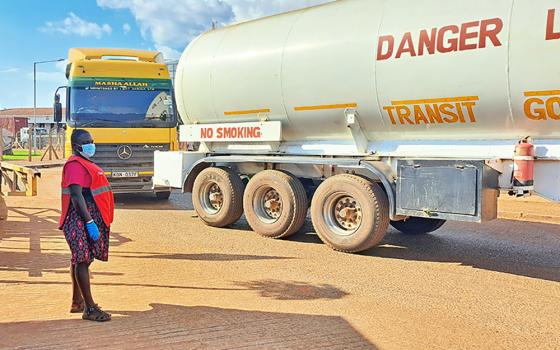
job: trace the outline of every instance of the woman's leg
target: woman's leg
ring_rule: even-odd
[[[89,267],[89,263],[78,263],[76,266],[76,278],[84,299],[86,306],[82,318],[86,320],[97,321],[102,322],[111,320],[111,316],[108,312],[103,311],[94,303],[91,292],[90,288]]]
[[[73,291],[72,298],[72,303],[76,305],[77,305],[83,302],[83,298],[77,281],[76,274],[76,267],[75,265],[71,265],[70,271],[72,282],[72,287]]]
[[[76,264],[75,269],[75,276],[87,308],[93,307],[95,304],[91,292],[90,286],[89,267],[88,263],[83,262]]]

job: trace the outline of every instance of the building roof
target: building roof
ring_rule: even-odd
[[[0,110],[0,116],[12,116],[29,117],[33,117],[34,113],[33,108],[12,108],[10,109],[4,109]],[[37,108],[36,113],[37,116],[53,116],[53,108]],[[64,108],[63,110],[63,116],[64,114]]]

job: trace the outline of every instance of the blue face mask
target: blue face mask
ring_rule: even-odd
[[[90,158],[94,156],[95,155],[96,147],[94,143],[90,143],[92,144],[85,144],[81,146],[82,148],[82,154],[87,157],[85,158]]]

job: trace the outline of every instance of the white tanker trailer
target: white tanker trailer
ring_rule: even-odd
[[[244,212],[249,225],[260,235],[277,238],[289,236],[299,230],[305,221],[310,202],[311,219],[320,239],[335,249],[350,252],[363,251],[381,242],[390,224],[404,233],[421,234],[436,230],[447,220],[483,222],[497,217],[497,198],[501,190],[520,196],[534,192],[559,202],[560,198],[560,6],[558,0],[469,0],[391,0],[343,0],[206,32],[191,43],[181,57],[175,81],[177,108],[186,124],[181,127],[180,141],[202,143],[199,152],[155,152],[155,184],[176,187],[191,193],[195,210],[207,225],[223,227],[236,222]]]

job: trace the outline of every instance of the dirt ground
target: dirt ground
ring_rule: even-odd
[[[450,223],[434,234],[421,237],[408,237],[391,230],[382,245],[363,254],[353,255],[334,252],[321,243],[308,223],[302,231],[288,240],[264,239],[251,232],[243,219],[231,229],[206,228],[196,217],[188,195],[174,194],[169,202],[157,202],[150,196],[121,196],[117,198],[116,220],[112,229],[110,258],[108,263],[94,262],[92,286],[96,302],[115,316],[110,323],[100,324],[82,321],[79,315],[69,314],[71,288],[68,270],[70,255],[62,233],[58,230],[60,169],[44,169],[37,198],[8,197],[8,221],[0,221],[0,348],[37,348],[46,349],[83,348],[280,349],[560,349],[560,206],[535,198],[516,200],[503,197],[500,201],[501,220],[484,224]],[[537,222],[505,220],[515,218]]]

